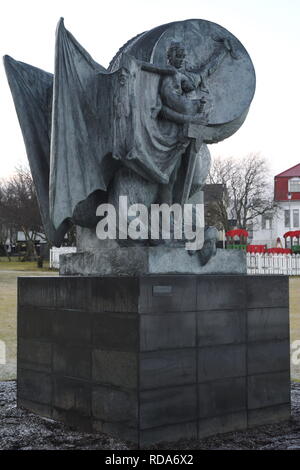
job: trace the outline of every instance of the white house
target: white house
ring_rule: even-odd
[[[253,237],[250,244],[266,244],[268,248],[275,247],[277,242],[278,236],[281,240],[282,245],[284,248],[284,233],[300,229],[300,163],[293,167],[279,174],[274,177],[274,200],[277,204],[277,209],[275,214],[268,214],[259,217],[253,228]]]

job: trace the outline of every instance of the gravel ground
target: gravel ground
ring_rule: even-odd
[[[58,450],[81,449],[122,450],[131,450],[137,448],[127,443],[102,434],[94,434],[80,433],[52,420],[39,417],[22,409],[16,408],[16,382],[11,381],[7,382],[0,382],[0,450],[30,450],[37,449]],[[249,449],[278,450],[289,450],[300,449],[300,383],[292,383],[292,419],[278,424],[261,426],[250,430],[229,433],[196,441],[192,440],[186,441],[181,440],[174,444],[161,444],[151,449],[195,450],[200,449],[218,450],[222,449],[245,450]]]

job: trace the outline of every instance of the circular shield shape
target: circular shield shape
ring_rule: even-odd
[[[111,70],[115,69],[120,53],[125,52],[142,61],[148,62],[161,67],[169,67],[168,51],[173,44],[179,44],[184,50],[185,56],[183,64],[177,72],[188,76],[201,77],[201,84],[193,95],[189,94],[188,97],[192,99],[202,99],[206,101],[207,117],[206,128],[204,140],[208,143],[218,142],[228,137],[238,130],[246,118],[255,90],[255,71],[249,55],[239,40],[227,30],[219,25],[202,19],[193,19],[166,24],[153,29],[134,38],[123,47],[113,60],[110,66]]]

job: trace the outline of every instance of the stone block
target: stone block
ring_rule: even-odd
[[[68,343],[64,344],[53,344],[53,373],[83,379],[90,380],[91,378],[92,359],[91,348],[87,346],[75,346],[71,344]]]
[[[62,309],[54,311],[53,320],[53,335],[55,339],[55,342],[62,343],[71,343],[79,345],[91,345],[91,323],[91,316],[89,313],[76,310],[70,310]]]
[[[69,253],[60,256],[60,275],[67,276],[123,276],[130,277],[138,276],[142,274],[148,273],[148,259],[147,248],[143,246],[122,247],[114,240],[98,240],[94,231],[93,232],[96,242],[97,248],[92,248],[90,244],[90,248],[82,241],[82,249],[75,253]]]
[[[203,310],[208,311],[206,310],[244,309],[246,304],[246,295],[245,276],[224,275],[222,276],[215,275],[213,276],[197,276],[197,311]]]
[[[164,349],[183,348],[196,346],[196,317],[195,313],[188,313],[182,314],[178,313],[176,314],[142,315],[140,317],[140,347],[141,351],[152,351]]]
[[[93,386],[92,393],[92,413],[93,417],[107,423],[117,423],[133,428],[138,426],[138,402],[137,391],[122,390],[110,387],[98,386]]]
[[[250,343],[248,346],[248,372],[250,375],[263,373],[268,372],[284,371],[289,369],[290,362],[289,355],[289,348],[290,348],[288,339],[281,341],[277,341],[258,343]]]
[[[23,369],[19,367],[17,377],[18,375],[18,387],[17,392],[18,400],[26,400],[31,401],[37,403],[48,405],[51,403],[52,395],[52,382],[51,375],[49,374],[32,370]]]
[[[191,386],[171,387],[162,389],[140,392],[140,428],[144,429],[162,426],[172,424],[178,424],[182,422],[190,422],[194,420],[197,414],[197,396],[196,386]]]
[[[229,432],[242,430],[247,428],[247,414],[246,410],[225,414],[221,416],[216,416],[209,418],[204,418],[199,420],[198,429],[198,433],[199,439],[205,438],[212,435],[225,433]]]
[[[289,304],[289,291],[288,276],[246,276],[247,284],[247,305],[248,309],[253,308],[264,308],[273,307],[277,308],[282,307],[288,308]]]
[[[53,407],[52,418],[58,422],[62,422],[74,429],[80,429],[81,432],[91,433],[93,429],[91,417],[84,415],[80,410],[72,409],[66,410]]]
[[[236,344],[246,342],[246,314],[245,310],[240,309],[238,310],[228,310],[206,311],[201,311],[197,313],[197,343],[200,347],[235,343]]]
[[[30,307],[18,306],[18,338],[24,338],[41,340],[52,341],[53,325],[53,319],[54,311],[51,309],[36,307],[28,306]]]
[[[22,368],[29,369],[44,372],[51,372],[52,364],[52,344],[48,342],[19,338],[18,343],[18,358],[19,356],[18,365]]]
[[[251,427],[258,426],[262,424],[270,424],[290,419],[291,415],[291,408],[290,404],[282,404],[284,405],[279,405],[262,408],[258,409],[250,410],[248,412],[248,426]]]
[[[137,386],[138,366],[137,359],[137,354],[129,352],[94,350],[92,354],[92,380],[98,383],[105,384],[128,389],[135,389]]]
[[[217,416],[222,416],[227,414],[231,414],[242,411],[246,411],[246,377],[240,377],[238,378],[232,378],[206,383],[198,384],[198,394],[199,406],[198,411],[200,420],[204,418],[209,418]]]
[[[191,256],[186,249],[169,247],[162,245],[148,248],[148,265],[145,270],[146,273],[156,274],[179,273],[204,275],[219,274],[246,274],[247,270],[246,261],[246,253],[238,250],[229,252],[229,250],[217,249],[216,255],[212,257],[206,265],[202,266],[197,255]]]
[[[94,313],[92,320],[92,342],[94,347],[97,348],[106,350],[127,351],[136,351],[138,347],[139,337],[138,327],[139,329],[138,317],[136,314],[116,313]]]
[[[197,420],[192,422],[184,423],[168,425],[161,426],[156,428],[144,429],[140,431],[140,446],[146,446],[160,442],[173,442],[182,439],[197,439]]]
[[[205,382],[225,378],[246,376],[246,345],[220,345],[222,346],[206,347],[198,349],[198,382]]]
[[[87,278],[71,277],[63,277],[61,278],[56,278],[53,282],[55,286],[56,302],[55,306],[59,309],[85,310],[88,302],[89,286],[89,281]]]
[[[97,419],[93,419],[92,423],[93,431],[99,433],[99,432],[114,436],[130,443],[135,443],[138,447],[139,443],[139,434],[138,427],[129,427],[125,424],[118,422],[105,422]]]
[[[53,385],[53,404],[54,408],[70,412],[70,416],[75,415],[91,416],[91,385],[87,382],[67,377],[59,376],[54,376]]]
[[[60,256],[60,275],[67,276],[123,276],[132,277],[144,275],[188,274],[198,274],[202,275],[215,274],[246,274],[247,270],[246,261],[246,255],[245,251],[217,249],[216,255],[212,257],[206,265],[202,266],[198,255],[192,256],[182,247],[170,246],[163,244],[155,246],[121,246],[114,240],[99,240],[93,230],[81,229],[77,231],[77,253],[69,253]]]
[[[196,349],[176,349],[178,350],[147,352],[141,353],[140,358],[140,386],[142,390],[151,389],[196,383]]]
[[[56,308],[56,277],[18,277],[18,303],[19,307],[28,306],[50,308]]]
[[[262,341],[286,339],[289,338],[289,311],[288,307],[277,308],[276,306],[271,308],[256,308],[248,310],[247,315],[247,321],[248,341]]]
[[[134,313],[138,312],[139,286],[139,282],[137,278],[131,277],[90,277],[88,291],[89,292],[88,301],[86,308],[92,312],[117,312]]]
[[[248,409],[255,409],[277,405],[290,403],[290,376],[289,371],[284,372],[268,373],[250,376],[248,378]]]

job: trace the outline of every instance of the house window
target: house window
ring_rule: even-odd
[[[262,218],[262,229],[271,230],[272,228],[272,217],[269,215],[263,215]]]
[[[248,240],[252,240],[253,238],[253,229],[254,227],[252,222],[247,225],[248,236]]]
[[[288,228],[290,227],[290,210],[286,210],[285,209],[284,214],[285,227]]]
[[[295,228],[299,228],[299,209],[294,209],[293,212],[293,227]]]
[[[289,181],[289,192],[299,192],[300,194],[300,178],[291,178]]]

